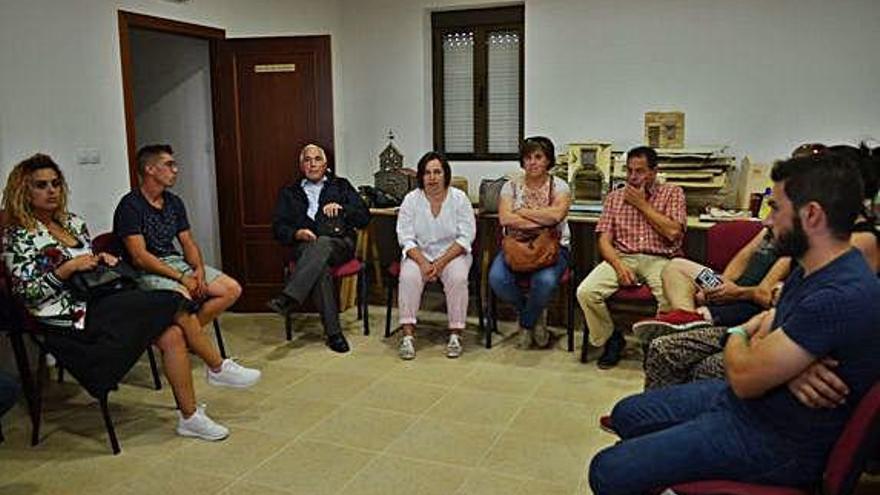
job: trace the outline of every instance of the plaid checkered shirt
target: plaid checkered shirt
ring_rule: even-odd
[[[637,253],[673,257],[682,253],[683,236],[674,242],[667,241],[650,223],[647,218],[635,207],[624,201],[624,187],[610,193],[605,200],[602,213],[596,228],[596,233],[605,232],[611,233],[614,248],[620,253],[629,254]],[[679,186],[655,183],[647,192],[647,200],[657,211],[686,228],[687,220],[684,192]]]

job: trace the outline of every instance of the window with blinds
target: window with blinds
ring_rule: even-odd
[[[452,160],[505,160],[518,158],[518,150],[523,131],[523,6],[439,12],[432,13],[433,47],[434,148],[442,151]]]

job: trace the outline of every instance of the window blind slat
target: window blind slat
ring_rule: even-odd
[[[519,131],[520,113],[519,108],[520,90],[519,83],[520,37],[518,33],[513,31],[497,31],[489,33],[487,37],[488,51],[488,149],[490,153],[517,153],[519,145]]]
[[[473,78],[474,38],[474,32],[456,32],[443,35],[444,79],[443,83],[444,103],[444,140],[446,152],[459,153],[472,153],[474,149]]]

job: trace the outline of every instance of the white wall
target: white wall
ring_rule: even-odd
[[[561,150],[565,143],[601,139],[625,148],[642,140],[644,111],[674,109],[686,112],[686,142],[690,144],[730,144],[738,156],[748,155],[763,163],[786,155],[798,144],[806,141],[849,142],[870,136],[880,138],[880,55],[880,3],[875,0],[526,0],[525,133],[549,135]],[[384,145],[385,130],[392,127],[398,135],[397,143],[411,165],[432,145],[430,43],[430,10],[467,5],[484,6],[493,2],[406,0],[366,0],[347,2],[342,14],[342,54],[345,127],[337,129],[345,144],[344,162],[356,180],[368,182],[378,166],[376,157]],[[516,169],[515,164],[478,164],[462,162],[453,164],[453,173],[468,176],[473,198],[480,178]]]
[[[340,0],[195,0],[182,4],[159,0],[0,0],[0,176],[3,183],[13,164],[37,151],[48,152],[62,164],[73,189],[71,209],[84,215],[93,231],[110,229],[112,211],[118,198],[129,189],[125,139],[117,17],[119,9],[226,29],[228,37],[284,35],[332,34],[333,77],[341,76],[337,40]],[[81,148],[98,148],[101,156],[101,165],[75,165],[76,151]],[[339,88],[334,88],[334,108],[342,105]],[[336,111],[335,122],[344,126],[343,117]],[[337,136],[337,154],[344,148]]]
[[[131,31],[134,95],[137,148],[146,144],[169,143],[174,147],[176,161],[181,165],[173,192],[181,196],[186,205],[191,226],[206,263],[216,267],[222,266],[220,255],[220,237],[213,136],[209,44],[206,40],[137,29]]]

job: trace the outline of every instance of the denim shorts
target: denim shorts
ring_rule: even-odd
[[[142,290],[178,290],[182,285],[174,279],[168,278],[160,275],[141,272],[138,282],[139,286]],[[162,262],[188,276],[192,275],[194,272],[193,268],[188,264],[182,256],[178,255],[171,255],[159,258]],[[208,265],[204,265],[206,284],[210,284],[220,276],[222,272]]]

